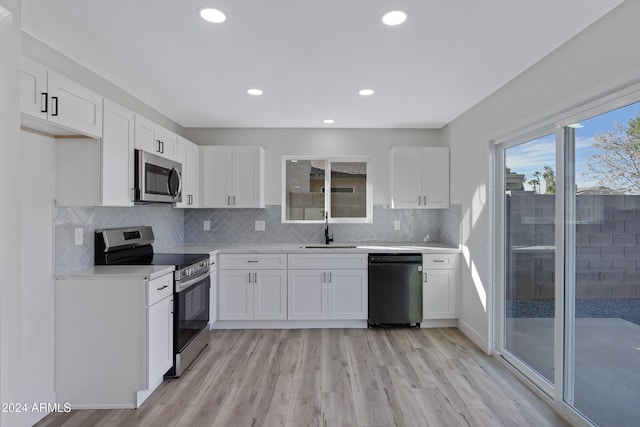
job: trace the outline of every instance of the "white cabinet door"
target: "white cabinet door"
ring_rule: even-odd
[[[21,56],[20,79],[20,112],[46,120],[47,118],[48,97],[47,90],[47,68],[39,64],[27,57]]]
[[[155,382],[163,378],[163,376],[173,365],[173,297],[167,297],[148,308],[148,367],[147,388],[151,387]]]
[[[457,270],[429,270],[425,269],[423,272],[423,319],[452,319],[456,318],[456,298]]]
[[[186,179],[188,186],[187,201],[188,207],[195,208],[200,207],[199,186],[199,149],[197,145],[192,143],[188,143],[186,151],[186,167],[187,165]]]
[[[49,121],[90,136],[98,138],[102,137],[102,109],[103,97],[79,84],[51,70],[48,70],[48,92],[49,96],[48,117]]]
[[[177,154],[177,135],[154,122],[139,115],[135,115],[135,148],[143,150],[172,160],[176,160]]]
[[[208,146],[201,148],[201,167],[203,179],[202,181],[203,207],[246,208],[264,208],[264,148],[257,146]]]
[[[449,149],[445,147],[396,147],[391,149],[391,208],[414,208],[425,209],[449,207]]]
[[[328,318],[345,320],[348,319],[367,319],[368,307],[368,270],[333,270],[328,272]]]
[[[422,147],[408,147],[406,148],[393,148],[391,151],[391,183],[392,197],[391,204],[392,208],[416,208],[422,205],[422,188],[423,184],[422,173]]]
[[[157,125],[153,122],[139,115],[135,115],[135,134],[134,138],[135,148],[159,155],[160,153],[160,144],[156,137],[156,133]]]
[[[256,270],[252,279],[254,299],[253,300],[253,319],[258,320],[283,320],[287,319],[287,270]]]
[[[160,143],[160,154],[161,156],[172,160],[176,160],[177,150],[177,135],[174,133],[158,125],[157,124],[156,133],[156,138]]]
[[[134,168],[134,113],[119,105],[105,99],[103,107],[102,171],[102,205],[109,206],[133,206]]]
[[[102,138],[102,96],[22,55],[20,74],[20,104],[21,112],[27,115],[41,119],[78,133],[97,138]]]
[[[215,264],[215,257],[211,257],[210,280],[210,324],[215,323],[218,319],[218,297],[219,293],[218,280],[218,275],[217,268]]]
[[[322,270],[288,270],[288,319],[297,320],[319,320],[327,318],[327,292],[323,278],[326,272]]]
[[[182,202],[176,204],[176,207],[183,208],[190,208],[199,207],[198,188],[199,154],[198,146],[182,137],[178,137],[176,148],[176,156],[175,160],[182,164]]]
[[[229,147],[211,147],[201,147],[201,167],[203,179],[202,183],[203,207],[216,208],[225,207],[231,207],[233,190],[232,181],[232,149]]]
[[[233,198],[234,196],[233,206],[239,208],[264,208],[263,170],[264,170],[263,162],[262,147],[248,146],[246,147],[233,147]]]
[[[253,280],[253,271],[249,270],[221,270],[219,273],[219,295],[220,299],[219,310],[219,318],[222,320],[249,320],[253,319],[253,289],[249,280]]]
[[[423,207],[430,208],[449,208],[449,149],[445,147],[428,147],[423,149],[423,174],[423,189],[424,201]]]

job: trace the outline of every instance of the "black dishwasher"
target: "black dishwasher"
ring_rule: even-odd
[[[423,314],[422,271],[422,254],[415,254],[379,253],[381,254],[369,254],[368,261],[368,325],[408,325],[415,324],[419,327]]]

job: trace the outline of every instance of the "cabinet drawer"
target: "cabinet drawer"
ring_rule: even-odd
[[[322,269],[326,270],[331,269],[365,269],[368,267],[367,254],[355,254],[343,253],[341,254],[288,254],[288,261],[289,269]]]
[[[221,254],[219,258],[219,269],[287,269],[287,258],[286,254]]]
[[[459,254],[423,254],[423,264],[425,269],[454,269],[458,268]]]
[[[147,286],[147,306],[150,306],[163,299],[168,296],[172,295],[173,291],[173,281],[174,277],[172,273],[160,277],[156,279],[148,281]]]

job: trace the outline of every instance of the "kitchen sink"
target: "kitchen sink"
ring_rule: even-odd
[[[305,246],[300,246],[300,248],[307,249],[354,249],[358,247],[354,245],[303,245]]]

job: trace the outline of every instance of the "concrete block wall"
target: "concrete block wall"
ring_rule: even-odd
[[[576,260],[576,298],[581,299],[624,298],[640,298],[640,216],[638,212],[640,205],[640,195],[579,195],[576,200],[576,211],[577,215],[575,256]],[[555,253],[554,196],[513,191],[506,202],[509,234],[511,241],[510,263],[512,267],[512,287],[507,294],[517,300],[553,300],[555,290],[554,263]]]

